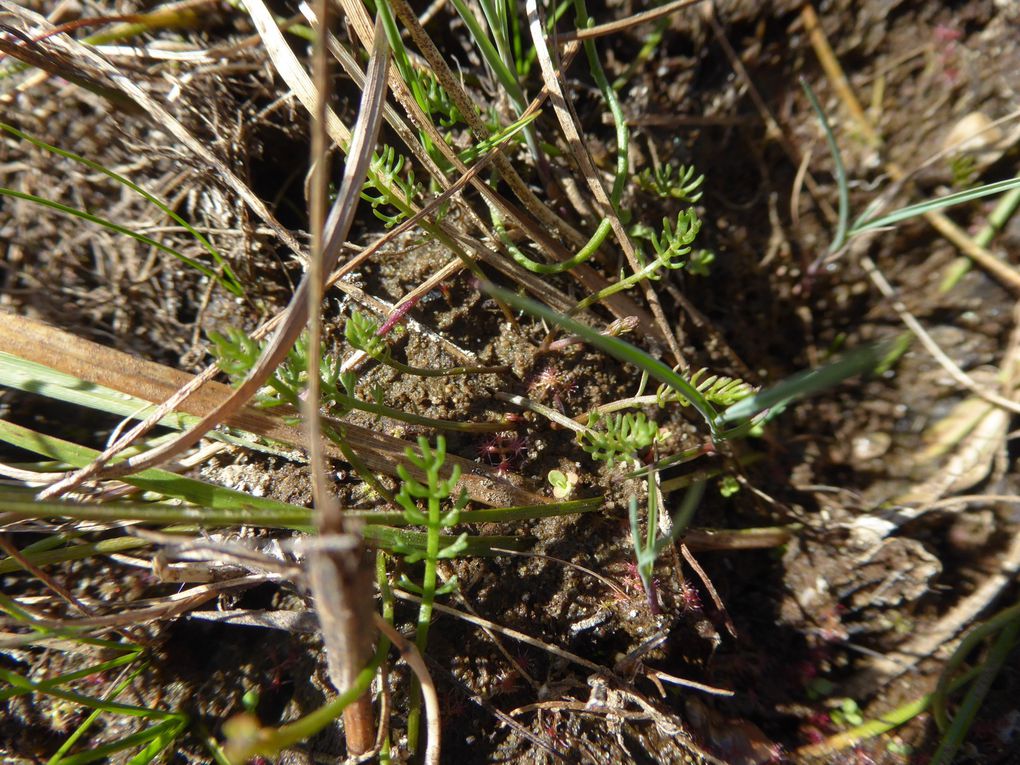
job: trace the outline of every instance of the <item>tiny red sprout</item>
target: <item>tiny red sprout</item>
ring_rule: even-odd
[[[483,442],[478,448],[478,455],[492,465],[496,466],[502,472],[509,471],[524,454],[527,448],[527,439],[511,431],[503,431],[492,435]]]
[[[396,307],[392,314],[380,325],[376,332],[376,336],[383,337],[391,331],[409,312],[419,301],[420,297],[408,300]]]
[[[517,671],[511,669],[500,673],[497,677],[494,693],[495,696],[514,694],[520,687],[520,676]]]
[[[697,613],[702,611],[702,605],[700,595],[695,587],[694,587],[685,579],[681,578],[679,587],[678,602],[682,613]]]
[[[278,652],[274,649],[269,649],[269,657],[272,665],[268,674],[269,678],[269,689],[274,692],[280,690],[283,686],[289,682],[293,682],[293,678],[288,676],[288,670],[291,670],[298,662],[298,658],[296,652],[291,650],[288,656],[281,661],[278,661]]]
[[[933,31],[933,35],[938,42],[943,43],[951,43],[962,39],[963,35],[962,31],[945,25],[940,24],[935,26]]]
[[[817,727],[810,725],[806,726],[802,726],[800,730],[801,735],[807,744],[812,745],[816,745],[821,743],[827,738],[827,734],[822,730]]]
[[[830,732],[833,728],[831,717],[825,711],[814,711],[809,717],[807,721],[809,725],[823,732]]]
[[[571,380],[569,374],[561,370],[556,364],[550,363],[543,367],[537,374],[533,375],[528,385],[529,392],[533,397],[541,398],[550,397],[554,400],[558,400],[575,392],[577,387],[575,383]]]

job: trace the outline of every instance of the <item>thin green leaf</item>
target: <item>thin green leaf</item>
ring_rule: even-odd
[[[82,544],[35,554],[24,555],[23,557],[36,566],[44,566],[56,563],[77,560],[82,560],[99,555],[121,553],[147,546],[151,543],[135,537],[115,537],[90,544]],[[21,562],[8,557],[0,559],[0,574],[6,574],[22,570]]]
[[[873,369],[883,361],[893,344],[889,341],[861,347],[846,354],[837,360],[820,367],[795,374],[772,387],[742,400],[725,410],[719,417],[720,424],[729,423],[747,419],[766,410],[832,387],[850,377]]]
[[[197,240],[223,270],[223,286],[234,295],[241,296],[245,295],[243,287],[225,259],[206,238],[171,208],[159,199],[128,179],[98,163],[67,150],[54,146],[23,132],[8,124],[0,122],[0,128],[20,139],[28,141],[39,148],[71,160],[103,174],[138,194],[157,207],[165,214],[181,226]]]
[[[688,400],[703,417],[714,434],[716,433],[718,413],[697,389],[666,365],[632,345],[612,336],[604,335],[581,323],[556,312],[545,306],[504,289],[486,283],[483,289],[507,304],[557,325],[621,361],[632,364],[675,390],[679,395]]]
[[[8,196],[32,202],[98,225],[120,234],[128,236],[144,244],[154,247],[175,257],[190,267],[198,271],[209,278],[219,281],[228,290],[236,294],[236,287],[228,283],[218,274],[207,266],[152,238],[94,214],[83,211],[43,197],[6,188],[0,186],[0,196]]]
[[[118,668],[135,662],[141,656],[141,651],[137,651],[123,655],[114,659],[87,667],[83,669],[67,673],[38,682],[38,691],[44,691],[49,688],[72,682],[91,675]],[[32,692],[37,692],[32,689],[13,687],[0,691],[0,703],[10,698]]]
[[[829,247],[829,253],[835,252],[843,246],[846,240],[849,215],[849,190],[845,168],[834,134],[824,112],[813,91],[805,78],[801,77],[800,81],[812,107],[823,128],[830,153],[834,163],[834,172],[837,183],[838,193],[838,216],[837,227],[834,238]]]
[[[377,525],[364,526],[364,536],[367,541],[382,548],[390,550],[398,548],[423,552],[427,550],[428,536],[427,532],[418,532]],[[531,537],[499,535],[491,536],[469,536],[465,538],[466,545],[461,554],[465,556],[478,557],[489,557],[499,555],[493,548],[508,549],[518,551],[529,548],[534,541]],[[439,534],[439,547],[445,547],[457,541],[460,535]]]
[[[178,719],[169,719],[125,736],[119,740],[59,759],[52,765],[80,765],[105,759],[116,753],[144,744],[159,743],[158,749],[154,752],[149,745],[142,752],[128,760],[129,763],[147,763],[152,761],[160,752],[164,751],[183,730],[186,724]]]
[[[880,217],[870,219],[862,218],[855,222],[849,233],[855,235],[870,230],[886,227],[898,222],[936,210],[965,203],[977,199],[1011,190],[1020,187],[1020,176],[1011,179],[1000,181],[909,206]]]

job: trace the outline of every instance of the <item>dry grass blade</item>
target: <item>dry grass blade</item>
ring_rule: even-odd
[[[400,652],[402,658],[414,672],[420,685],[425,704],[427,723],[427,738],[424,761],[428,765],[437,765],[440,761],[440,747],[441,737],[439,701],[436,690],[423,658],[414,644],[407,640],[380,616],[376,615],[376,626],[390,639]]]
[[[361,535],[345,520],[326,480],[320,410],[319,353],[310,353],[305,408],[313,492],[320,536],[340,537],[350,543],[346,550],[334,545],[312,549],[307,562],[308,577],[326,648],[330,679],[340,694],[348,690],[370,658],[374,641],[372,567]],[[324,275],[334,268],[353,220],[380,128],[385,103],[389,47],[380,22],[377,18],[374,40],[353,139],[348,152],[342,183],[329,217],[323,221],[327,198],[328,156],[325,116],[329,92],[326,41],[328,30],[328,3],[324,0],[319,5],[320,26],[315,49],[316,107],[314,112],[312,144],[313,160],[312,214],[313,240],[312,255],[303,283],[310,347],[317,350],[321,343],[321,305]],[[373,749],[375,738],[371,695],[368,691],[343,710],[348,753],[358,756]]]
[[[31,38],[8,25],[0,24],[0,35],[6,34],[19,40],[16,44],[0,36],[0,53],[11,56],[31,66],[60,77],[85,89],[98,94],[123,111],[134,115],[144,114],[144,110],[134,100],[119,89],[104,82],[101,75],[92,73],[62,53]]]
[[[90,68],[106,77],[124,93],[142,107],[152,121],[169,131],[186,149],[203,162],[236,193],[241,200],[295,253],[302,253],[302,247],[289,231],[279,223],[260,198],[231,169],[227,164],[209,150],[206,143],[196,137],[146,92],[137,86],[133,80],[119,71],[96,51],[64,35],[53,37],[51,42],[78,67]],[[26,22],[40,29],[48,29],[49,25],[45,17],[33,12],[10,0],[0,0],[0,7]]]
[[[224,581],[197,586],[164,598],[157,604],[140,608],[124,610],[118,613],[69,619],[39,618],[34,621],[38,626],[50,629],[74,628],[79,629],[103,629],[133,626],[166,619],[181,615],[225,592],[243,588],[248,588],[272,580],[271,576],[253,574]]]
[[[302,249],[290,233],[279,224],[262,202],[231,170],[164,109],[93,50],[73,41],[64,41],[62,35],[52,39],[64,46],[63,50],[73,61],[82,60],[100,71],[146,110],[150,117],[161,124],[183,142],[187,148],[204,161],[232,186],[241,198],[298,254]],[[193,445],[209,430],[238,410],[255,391],[287,352],[289,345],[280,350],[286,337],[279,332],[275,344],[263,358],[265,363],[256,366],[245,386],[197,425],[178,439],[152,451],[123,462],[107,471],[110,476],[122,475],[164,462]],[[70,474],[43,491],[45,497],[56,497],[98,474],[109,460],[150,428],[156,420],[147,420],[121,438],[100,456],[94,464]],[[21,18],[42,28],[48,24],[44,18],[6,0],[0,0],[0,6]],[[194,388],[177,393],[183,399],[202,383],[195,381]]]
[[[394,0],[392,4],[396,15],[407,28],[412,38],[432,68],[437,78],[467,122],[477,140],[486,140],[488,132],[471,99],[436,46],[426,32],[406,0]],[[585,237],[557,215],[538,199],[506,158],[498,157],[496,161],[499,172],[530,213],[552,230],[562,231],[577,246],[584,245]]]
[[[579,121],[571,103],[566,97],[561,82],[561,72],[554,62],[552,53],[546,41],[543,22],[540,16],[537,0],[527,0],[526,4],[529,28],[547,89],[561,128],[566,136],[572,152],[604,217],[609,220],[614,234],[632,269],[637,273],[642,267],[630,238],[614,208],[597,169],[578,128]],[[661,307],[660,300],[647,282],[643,286],[644,293],[655,317],[659,339],[666,343],[676,363],[683,363],[683,355]]]
[[[698,4],[707,0],[675,0],[656,8],[634,14],[627,18],[594,26],[589,28],[563,34],[558,36],[558,42],[563,43],[575,40],[593,39],[599,37],[618,33],[633,26],[653,21],[681,10]]]
[[[32,320],[4,313],[0,322],[0,350],[22,358],[29,358],[83,380],[110,388],[150,402],[163,401],[179,390],[202,379],[160,364],[141,360],[129,354],[91,342]],[[525,488],[517,487],[498,476],[494,468],[449,454],[448,460],[462,468],[461,483],[472,499],[493,506],[540,504],[549,500]],[[403,459],[407,442],[373,429],[344,424],[348,442],[371,470],[387,474],[395,474],[395,465]],[[225,424],[296,448],[304,442],[301,432],[267,413],[244,406],[228,418]],[[176,410],[202,417],[230,395],[231,389],[222,383],[210,382],[180,404]],[[331,458],[344,460],[341,450],[333,446],[329,452]]]
[[[574,304],[550,285],[547,279],[540,278],[520,266],[516,262],[486,246],[467,241],[443,223],[436,227],[446,239],[445,243],[456,251],[465,245],[471,248],[479,259],[525,287],[546,304],[564,309]],[[472,175],[470,180],[473,186],[486,200],[523,231],[554,261],[567,261],[572,255],[550,232],[560,228],[559,224],[550,225],[545,216],[539,214],[536,221],[488,184]],[[394,72],[389,83],[394,93],[417,128],[428,136],[444,157],[462,176],[471,172],[438,132],[431,120],[424,114],[404,81]],[[616,294],[606,299],[605,306],[618,318],[637,315],[641,321],[651,325],[651,320],[646,311],[624,294]],[[345,7],[354,28],[366,46],[371,44],[370,26],[364,7],[352,0],[347,0]],[[570,270],[571,274],[589,291],[597,293],[609,285],[606,279],[585,263]],[[543,104],[550,92],[547,86],[526,108],[522,116],[531,114]],[[419,141],[411,139],[407,145],[428,168],[435,164],[422,152]],[[482,231],[488,230],[471,208],[467,208],[470,220]],[[564,51],[564,58],[570,61],[580,47],[575,45]],[[450,188],[450,182],[445,176],[432,174],[443,188]],[[429,61],[439,70],[441,58]],[[463,89],[454,81],[452,94]],[[530,211],[527,191],[522,198]],[[521,195],[511,181],[507,184]],[[498,164],[502,155],[496,154],[495,159]],[[465,115],[475,114],[472,107]]]

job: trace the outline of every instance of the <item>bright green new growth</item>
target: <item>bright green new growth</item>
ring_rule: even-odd
[[[660,267],[673,270],[684,266],[686,262],[679,259],[691,252],[691,245],[699,232],[701,227],[701,222],[693,208],[678,213],[675,229],[668,218],[663,218],[661,236],[650,230],[648,237],[658,257],[657,261]],[[657,268],[652,272],[647,274],[648,279],[657,279],[660,275]]]
[[[309,351],[307,337],[301,336],[286,357],[254,399],[255,405],[262,408],[271,408],[287,405],[300,407],[301,395],[307,386],[308,360]],[[218,366],[228,375],[235,386],[240,383],[256,363],[262,352],[263,344],[255,340],[239,329],[230,326],[225,334],[210,332],[209,337],[213,344],[212,351]],[[353,389],[356,377],[350,372],[341,372],[340,360],[326,353],[324,346],[320,351],[320,388],[323,404],[341,412],[349,411],[352,407]]]
[[[749,384],[737,378],[715,375],[704,377],[708,368],[702,368],[687,377],[690,384],[712,404],[723,407],[728,407],[753,394],[756,389]],[[660,385],[657,390],[656,395],[659,407],[664,407],[670,403],[677,403],[684,407],[689,406],[690,402],[667,385]]]
[[[631,229],[632,236],[650,241],[656,256],[651,262],[646,262],[640,270],[625,277],[580,302],[570,313],[577,313],[614,294],[632,287],[644,280],[658,280],[661,276],[661,269],[675,270],[688,266],[690,261],[687,257],[691,252],[691,246],[701,227],[701,221],[693,207],[678,214],[675,228],[670,222],[668,218],[664,218],[661,233],[643,224],[637,224]],[[713,256],[700,250],[697,260],[697,269],[699,273],[704,273]],[[638,256],[644,261],[644,257],[639,249]]]
[[[351,313],[345,325],[345,338],[350,345],[357,350],[361,351],[373,359],[387,365],[390,361],[390,349],[384,338],[378,334],[379,323],[366,314],[354,309]]]
[[[12,620],[31,630],[29,637],[36,639],[41,636],[61,637],[105,651],[111,658],[75,671],[39,680],[5,669],[0,669],[0,681],[8,686],[0,689],[0,702],[28,694],[52,697],[55,711],[65,704],[76,712],[81,708],[91,710],[65,739],[48,761],[56,765],[72,765],[113,757],[121,759],[134,752],[128,761],[140,765],[159,759],[164,752],[172,749],[174,742],[189,726],[188,714],[129,704],[117,700],[149,666],[144,647],[130,643],[85,637],[79,630],[56,628],[38,623],[35,617],[5,595],[0,594],[0,610]],[[126,716],[140,719],[144,724],[140,729],[113,742],[71,753],[77,743],[83,740],[95,726],[101,715]],[[104,691],[102,698],[75,691],[73,684],[82,679],[120,670],[120,679]]]
[[[675,164],[671,163],[653,168],[645,168],[635,176],[635,180],[639,187],[646,191],[653,193],[663,198],[670,198],[693,204],[700,200],[703,194],[701,187],[705,179],[704,175],[695,176],[696,168],[692,165]]]
[[[638,453],[652,444],[658,436],[658,427],[656,423],[647,419],[643,412],[618,414],[604,418],[596,412],[590,412],[588,422],[588,428],[577,437],[581,447],[595,459],[606,461],[611,468],[616,461],[625,461],[636,458]],[[594,429],[601,424],[601,429]]]
[[[361,198],[370,203],[374,215],[385,223],[386,228],[392,228],[407,218],[411,212],[408,206],[424,193],[421,184],[416,181],[414,172],[405,156],[397,153],[392,146],[384,145],[380,153],[374,154],[370,164],[370,171],[361,193]],[[396,213],[390,214],[379,208],[383,206],[396,207]],[[394,194],[395,189],[400,195]]]
[[[640,531],[637,507],[637,497],[631,496],[629,506],[629,518],[635,555],[636,566],[653,613],[659,613],[659,607],[653,575],[655,563],[662,551],[675,542],[688,526],[693,515],[699,504],[705,489],[705,480],[695,481],[686,492],[680,507],[673,517],[667,534],[659,536],[658,511],[658,490],[655,474],[650,471],[647,478],[648,496],[646,519],[646,529],[643,537]]]
[[[444,547],[440,545],[442,530],[457,524],[468,499],[463,488],[446,512],[442,507],[454,494],[455,487],[460,477],[459,465],[454,465],[447,479],[440,478],[440,471],[446,459],[446,446],[444,437],[438,435],[434,451],[425,437],[418,437],[418,455],[410,447],[405,450],[406,458],[426,476],[424,484],[412,477],[406,466],[400,464],[397,469],[402,482],[395,499],[403,509],[405,518],[409,523],[426,526],[426,545],[424,551],[397,546],[395,552],[404,556],[407,562],[425,561],[420,586],[403,577],[400,586],[420,594],[421,599],[416,630],[416,645],[421,654],[425,653],[435,596],[452,592],[457,586],[455,577],[437,588],[437,560],[455,557],[465,551],[467,534],[463,533],[453,542]],[[412,748],[416,746],[420,716],[420,696],[416,684],[412,690],[408,724],[408,738]],[[418,507],[418,500],[424,500],[427,506],[424,512]]]

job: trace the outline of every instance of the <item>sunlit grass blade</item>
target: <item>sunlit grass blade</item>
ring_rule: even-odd
[[[0,491],[0,498],[8,511],[34,517],[58,516],[97,521],[133,520],[164,524],[170,523],[209,526],[247,525],[306,530],[312,525],[311,509],[245,493],[159,469],[149,469],[123,479],[126,483],[162,496],[183,499],[200,507],[143,503],[94,504],[76,505],[62,502],[40,503],[34,500],[31,490],[8,487]],[[88,464],[98,455],[97,451],[0,420],[0,441],[78,467]],[[535,519],[594,511],[601,506],[602,497],[594,497],[567,502],[466,511],[462,513],[461,523],[493,523]],[[403,513],[348,510],[351,515],[369,523],[400,525],[404,524]]]
[[[52,765],[83,765],[101,760],[106,760],[112,755],[140,745],[146,744],[142,751],[126,761],[130,765],[143,765],[152,761],[171,745],[187,726],[187,720],[174,718],[166,720],[126,736],[117,741],[106,744],[72,755],[51,761]]]
[[[775,385],[740,401],[722,412],[719,418],[720,423],[733,423],[747,419],[766,410],[784,405],[796,399],[811,395],[832,387],[850,377],[874,369],[880,365],[894,346],[894,342],[888,341],[861,347],[846,354],[837,360],[817,368],[796,373]]]
[[[28,141],[36,147],[81,164],[108,177],[138,194],[157,207],[165,214],[183,228],[201,244],[223,271],[222,276],[215,276],[227,290],[237,296],[244,296],[244,288],[225,259],[205,237],[171,208],[159,199],[125,177],[100,164],[75,153],[47,143],[1,121],[0,128],[19,139]]]
[[[118,554],[148,546],[151,542],[135,537],[122,536],[101,540],[97,542],[81,544],[43,552],[35,554],[22,552],[22,556],[31,563],[40,567],[63,562],[83,560],[97,556],[111,554]],[[6,556],[0,560],[0,574],[7,574],[22,570],[21,562]]]
[[[510,291],[487,284],[483,288],[487,292],[513,307],[557,325],[623,362],[629,363],[675,390],[677,394],[688,400],[701,415],[715,434],[718,414],[713,407],[695,387],[665,364],[630,344],[611,336],[602,334],[584,324],[558,313],[547,307]]]
[[[115,669],[135,662],[141,654],[141,650],[135,650],[134,652],[78,670],[55,676],[39,682],[36,690],[43,691],[48,688],[75,681],[88,676]],[[32,692],[32,689],[13,686],[0,691],[0,703],[10,698]]]
[[[175,518],[174,522],[196,523],[203,512],[239,510],[241,515],[249,514],[251,521],[230,521],[245,523],[260,519],[263,525],[284,526],[306,526],[310,517],[308,509],[262,497],[258,497],[194,479],[186,478],[166,470],[151,469],[123,478],[124,482],[162,496],[183,499],[198,505],[203,509],[177,507],[184,518]],[[0,420],[0,440],[75,467],[81,467],[90,463],[100,453],[91,449]],[[95,506],[95,512],[103,512],[101,506]]]
[[[834,173],[837,184],[838,194],[838,218],[836,231],[829,248],[830,253],[836,252],[845,244],[847,236],[849,213],[849,188],[845,168],[839,148],[828,120],[816,96],[805,78],[801,77],[801,84],[818,119],[822,126],[834,165]]]
[[[856,221],[850,230],[850,235],[855,235],[871,230],[890,226],[896,223],[940,209],[961,204],[985,197],[1009,191],[1020,187],[1020,176],[1010,179],[988,184],[905,207],[891,213],[875,218],[862,217]]]
[[[364,530],[364,537],[370,543],[387,550],[416,551],[427,551],[428,535],[424,532],[417,532],[377,525],[365,525]],[[491,557],[499,554],[493,548],[506,549],[520,551],[529,548],[534,542],[534,538],[519,536],[495,535],[487,536],[467,536],[464,540],[464,546],[458,551],[458,557]],[[440,546],[448,546],[458,540],[458,535],[440,534],[438,538]]]
[[[466,164],[472,163],[489,152],[493,148],[511,139],[532,123],[543,113],[540,109],[530,114],[527,114],[502,129],[490,137],[462,151],[458,155],[459,159]]]
[[[56,210],[70,216],[98,225],[116,233],[128,236],[142,243],[169,254],[211,279],[217,280],[226,288],[238,295],[237,287],[227,282],[211,268],[169,246],[147,236],[120,225],[100,216],[39,196],[6,188],[0,186],[0,196],[8,196],[27,201]]]
[[[150,402],[89,382],[39,363],[0,351],[0,385],[114,415],[143,418],[156,408]],[[175,429],[182,429],[196,423],[200,418],[188,414],[171,412],[160,420],[160,425]]]
[[[146,707],[98,699],[69,690],[52,687],[43,687],[40,682],[34,681],[6,669],[0,668],[0,679],[20,689],[41,693],[75,703],[91,709],[101,709],[105,711],[131,716],[161,719],[176,718],[180,717],[179,713],[170,712],[152,709]]]

